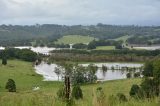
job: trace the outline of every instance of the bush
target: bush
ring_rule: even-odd
[[[83,98],[83,94],[81,89],[80,86],[74,86],[72,92],[72,97],[78,100],[78,99],[82,99]]]
[[[127,73],[126,76],[127,78],[131,78],[131,73]]]
[[[134,76],[135,78],[140,77],[140,72],[136,72],[135,74],[134,72]]]
[[[149,61],[150,62],[146,62],[144,66],[144,70],[142,74],[146,77],[153,77],[153,62]]]
[[[159,90],[158,90],[156,85],[153,79],[151,78],[145,78],[143,82],[141,83],[141,87],[143,91],[145,94],[145,96],[148,98],[152,98],[150,97],[157,95],[155,94],[159,93]]]
[[[7,58],[5,57],[2,58],[2,63],[3,65],[7,65]]]
[[[8,82],[6,83],[6,87],[4,88],[8,89],[9,92],[16,92],[16,88],[15,81],[12,79],[8,79]]]
[[[143,97],[143,93],[141,89],[138,85],[134,84],[134,86],[133,84],[129,93],[131,97],[135,97],[142,98]]]
[[[117,96],[120,102],[127,102],[128,101],[126,97],[123,93],[118,93]]]

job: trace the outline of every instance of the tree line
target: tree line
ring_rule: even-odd
[[[3,46],[14,46],[11,44],[18,45],[30,45],[33,41],[41,39],[43,42],[39,43],[38,45],[45,43],[45,45],[51,45],[51,43],[65,35],[78,35],[89,36],[103,40],[104,39],[112,39],[119,38],[119,37],[127,35],[132,36],[143,36],[159,37],[160,33],[159,28],[160,30],[160,27],[158,26],[139,26],[115,25],[107,25],[99,23],[100,24],[94,25],[90,25],[86,26],[82,25],[74,25],[70,26],[64,25],[48,24],[38,25],[40,24],[32,25],[26,25],[22,26],[18,25],[0,25],[0,44]],[[135,37],[135,39],[138,39],[138,37]]]

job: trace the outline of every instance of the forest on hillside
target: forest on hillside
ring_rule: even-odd
[[[27,25],[21,26],[23,25],[0,25],[0,42],[1,46],[17,46],[31,45],[31,42],[33,42],[36,40],[38,42],[42,42],[44,43],[58,41],[56,40],[66,35],[78,35],[89,36],[100,39],[106,40],[111,39],[115,39],[123,36],[128,35],[130,36],[127,41],[128,43],[133,44],[159,44],[160,42],[160,26],[138,26],[130,25],[132,26],[122,25],[105,25],[100,23],[96,25],[90,25],[86,26],[80,25],[74,25],[70,26],[64,25],[48,24],[38,25],[40,24],[32,25]]]

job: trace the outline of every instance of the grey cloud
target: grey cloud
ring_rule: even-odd
[[[0,24],[33,24],[38,23],[42,24],[45,23],[66,24],[95,24],[101,22],[101,23],[110,24],[119,24],[123,25],[124,24],[155,25],[160,25],[160,19],[159,21],[160,15],[160,0],[0,0]]]

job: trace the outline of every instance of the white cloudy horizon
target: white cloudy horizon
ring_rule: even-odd
[[[52,24],[73,25],[91,25],[99,23],[117,25],[153,25],[160,26],[160,0],[78,0],[80,1],[72,0],[0,0],[0,24],[26,25],[30,25],[38,23],[39,24]]]

